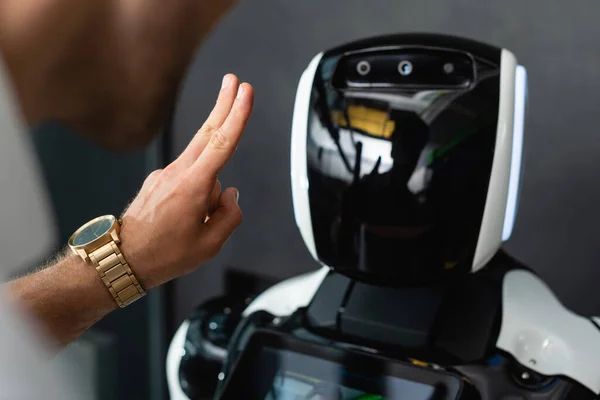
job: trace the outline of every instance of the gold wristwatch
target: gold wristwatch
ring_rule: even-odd
[[[85,261],[93,265],[116,302],[122,308],[143,297],[146,293],[134,275],[123,255],[119,248],[121,221],[112,215],[106,215],[91,220],[76,231],[69,239],[69,245],[72,251]]]

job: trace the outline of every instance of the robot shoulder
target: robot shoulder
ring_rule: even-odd
[[[318,270],[295,277],[281,282],[273,286],[261,294],[244,310],[243,315],[245,317],[257,311],[266,311],[277,317],[284,317],[290,315],[299,308],[307,306],[310,302],[318,289],[330,270],[329,267],[323,266]]]
[[[566,376],[580,383],[596,393],[600,393],[600,329],[593,320],[576,314],[564,307],[546,284],[538,277],[528,270],[517,269],[508,272],[504,278],[502,293],[502,306],[503,310],[501,327],[497,342],[497,347],[511,354],[523,365],[541,374],[548,376]],[[595,322],[600,322],[597,317]]]

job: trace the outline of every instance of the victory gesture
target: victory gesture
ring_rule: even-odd
[[[246,83],[241,84],[236,76],[226,74],[216,105],[205,123],[179,158],[162,170],[158,170],[149,175],[137,196],[125,212],[120,225],[120,250],[131,271],[114,281],[118,291],[134,290],[117,287],[122,279],[138,284],[147,291],[161,284],[190,272],[215,256],[241,222],[242,214],[237,202],[239,194],[234,187],[222,191],[217,175],[235,152],[253,107],[253,87]],[[58,348],[71,342],[89,327],[119,306],[95,268],[77,255],[71,253],[58,258],[56,262],[37,272],[10,282],[5,288],[38,319],[55,340]],[[133,281],[127,274],[136,277],[138,281]],[[58,286],[62,295],[56,296]],[[119,259],[115,252],[111,257]],[[65,275],[70,278],[65,284]]]
[[[251,113],[253,104],[253,87],[246,83],[240,84],[236,76],[226,74],[216,105],[202,127],[182,154],[163,170],[154,171],[146,180],[141,190],[124,215],[121,234],[123,241],[123,251],[143,286],[148,289],[190,272],[216,255],[225,242],[241,222],[242,214],[237,202],[239,194],[236,188],[228,188],[222,192],[217,176],[235,151]]]

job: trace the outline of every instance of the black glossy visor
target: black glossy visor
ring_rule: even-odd
[[[318,256],[326,264],[348,274],[384,282],[415,282],[470,269],[478,239],[491,172],[498,119],[500,80],[498,66],[463,52],[431,48],[362,49],[340,54],[329,53],[321,60],[313,84],[307,136],[309,194],[313,231]]]

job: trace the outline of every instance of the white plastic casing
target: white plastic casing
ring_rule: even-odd
[[[589,319],[578,315],[565,308],[542,280],[530,272],[522,270],[508,272],[504,279],[502,304],[503,310],[501,327],[497,343],[497,347],[513,355],[518,362],[532,370],[547,376],[565,376],[577,381],[595,393],[600,395],[600,329]]]
[[[292,195],[295,220],[305,244],[313,257],[318,261],[313,233],[310,207],[308,190],[309,186],[307,171],[307,142],[308,120],[310,105],[310,98],[315,74],[323,54],[322,52],[313,58],[309,65],[300,78],[296,95],[293,115],[291,139],[291,173]]]
[[[189,320],[185,320],[179,327],[170,343],[166,359],[166,376],[170,400],[190,400],[183,390],[180,383],[179,375],[182,358],[185,354],[185,342],[190,323]]]

